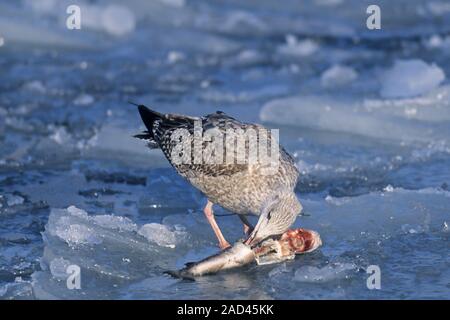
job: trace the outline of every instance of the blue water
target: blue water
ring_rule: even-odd
[[[450,298],[450,85],[448,79],[450,75],[450,8],[445,1],[378,1],[382,11],[382,30],[370,31],[365,27],[366,7],[374,1],[339,0],[293,1],[213,1],[178,0],[128,1],[126,7],[118,1],[78,1],[82,14],[82,30],[66,30],[65,25],[67,1],[0,1],[0,203],[0,297],[4,299],[88,298],[129,299],[374,299]],[[200,115],[221,110],[241,120],[261,123],[280,130],[281,143],[294,155],[302,176],[295,190],[305,209],[295,225],[319,231],[323,241],[322,248],[286,263],[264,266],[252,266],[199,279],[196,283],[179,281],[163,274],[164,270],[182,267],[185,262],[198,260],[216,252],[216,240],[201,211],[206,199],[172,170],[159,150],[150,150],[131,136],[144,129],[136,109],[128,101],[143,103],[159,111]],[[423,80],[427,90],[404,98],[390,98],[383,94],[383,86],[396,61],[413,59],[423,61],[431,75],[412,63],[414,78]],[[230,243],[243,237],[239,218],[227,215],[216,217]],[[66,268],[73,263],[81,268],[81,290],[68,290]],[[381,289],[367,289],[367,267],[377,265],[381,272]],[[444,80],[431,71],[434,64],[444,73]],[[217,206],[217,215],[228,213]]]

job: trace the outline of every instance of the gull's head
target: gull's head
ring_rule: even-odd
[[[285,191],[283,190],[267,200],[262,209],[260,217],[256,226],[246,243],[252,245],[260,242],[268,237],[273,236],[280,235],[287,231],[294,222],[296,218],[301,211],[302,207],[294,192],[290,191]]]

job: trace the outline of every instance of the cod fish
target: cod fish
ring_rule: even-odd
[[[268,238],[253,248],[241,242],[237,242],[231,247],[197,262],[186,263],[185,267],[177,271],[167,271],[166,273],[174,277],[179,278],[193,280],[197,277],[216,273],[223,270],[227,270],[244,266],[251,263],[255,262],[259,265],[271,264],[294,259],[296,254],[301,254],[313,251],[319,247],[322,243],[320,236],[317,232],[300,228],[299,229],[289,230],[282,235],[279,239]]]

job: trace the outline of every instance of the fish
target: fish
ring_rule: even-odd
[[[197,277],[214,274],[220,271],[228,270],[238,268],[255,262],[259,265],[264,265],[276,263],[294,259],[297,254],[302,254],[314,251],[323,244],[318,232],[301,228],[286,231],[279,239],[269,238],[252,247],[242,242],[236,242],[233,246],[200,261],[187,263],[183,269],[171,271],[166,271],[166,273],[174,277],[189,280],[193,280]]]

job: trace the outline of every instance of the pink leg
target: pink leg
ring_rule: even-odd
[[[204,209],[204,212],[208,221],[210,224],[219,242],[219,246],[222,250],[232,246],[226,241],[220,229],[215,220],[213,211],[212,209],[213,203],[208,200],[208,201]]]

